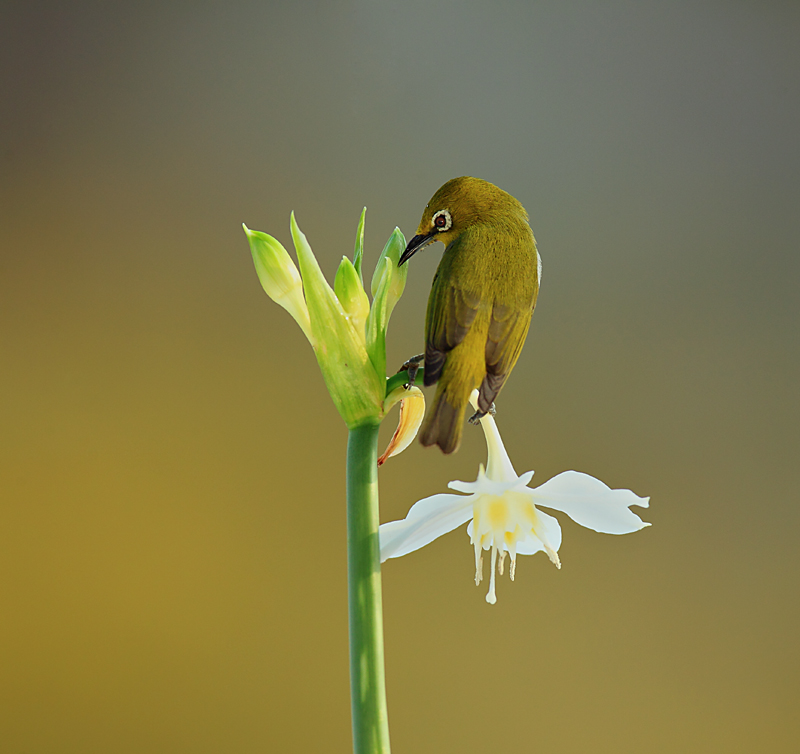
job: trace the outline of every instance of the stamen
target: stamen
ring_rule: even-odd
[[[490,585],[486,598],[487,603],[492,604],[496,604],[495,581],[496,562],[497,556],[497,550],[496,546],[492,546]]]
[[[475,582],[477,586],[481,583],[482,579],[483,564],[482,551],[477,544],[475,548],[476,564],[476,569]]]
[[[555,566],[559,569],[561,568],[561,563],[557,552],[550,547],[546,545],[544,545],[547,554]]]
[[[504,570],[504,563],[506,555],[507,554],[505,550],[501,552],[498,566],[499,574],[503,576]]]
[[[516,564],[516,560],[515,556],[512,556],[509,570],[510,580],[514,582],[515,576]]]

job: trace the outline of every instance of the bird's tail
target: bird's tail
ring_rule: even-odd
[[[426,422],[420,434],[420,440],[423,446],[438,445],[444,453],[448,454],[457,450],[460,444],[467,401],[463,401],[460,405],[455,405],[444,386],[440,384],[434,399],[434,404],[428,415]]]

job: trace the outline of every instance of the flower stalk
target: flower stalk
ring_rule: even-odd
[[[347,450],[347,528],[350,666],[352,722],[354,754],[387,754],[390,750],[385,683],[380,560],[378,488],[378,424],[368,424],[350,429]]]
[[[349,431],[346,473],[349,618],[353,742],[355,754],[387,754],[390,750],[385,685],[379,538],[378,465],[406,448],[417,432],[424,413],[424,399],[419,388],[403,389],[408,376],[405,372],[387,380],[385,339],[390,316],[405,287],[407,267],[398,267],[398,260],[406,245],[402,233],[396,228],[383,248],[370,283],[371,305],[363,284],[364,215],[362,211],[352,261],[344,256],[336,273],[333,288],[326,282],[314,253],[292,214],[290,226],[298,261],[297,267],[282,244],[270,235],[244,227],[251,249],[255,268],[265,292],[295,319],[312,347],[331,396]],[[377,445],[379,424],[396,402],[400,404],[400,421],[390,445],[379,461]]]

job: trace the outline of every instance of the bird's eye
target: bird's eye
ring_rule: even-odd
[[[440,232],[449,230],[452,225],[452,219],[448,209],[442,209],[435,213],[432,220],[433,224]]]

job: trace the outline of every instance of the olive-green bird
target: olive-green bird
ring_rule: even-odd
[[[538,294],[541,264],[526,210],[514,197],[489,182],[471,177],[462,177],[449,180],[434,195],[424,210],[417,232],[399,259],[400,266],[422,248],[435,241],[443,242],[446,248],[434,278],[428,304],[425,330],[424,385],[438,384],[435,399],[419,438],[424,446],[437,445],[447,454],[459,448],[465,413],[471,391],[479,387],[478,411],[470,421],[476,420],[488,412],[520,355],[528,330]]]

